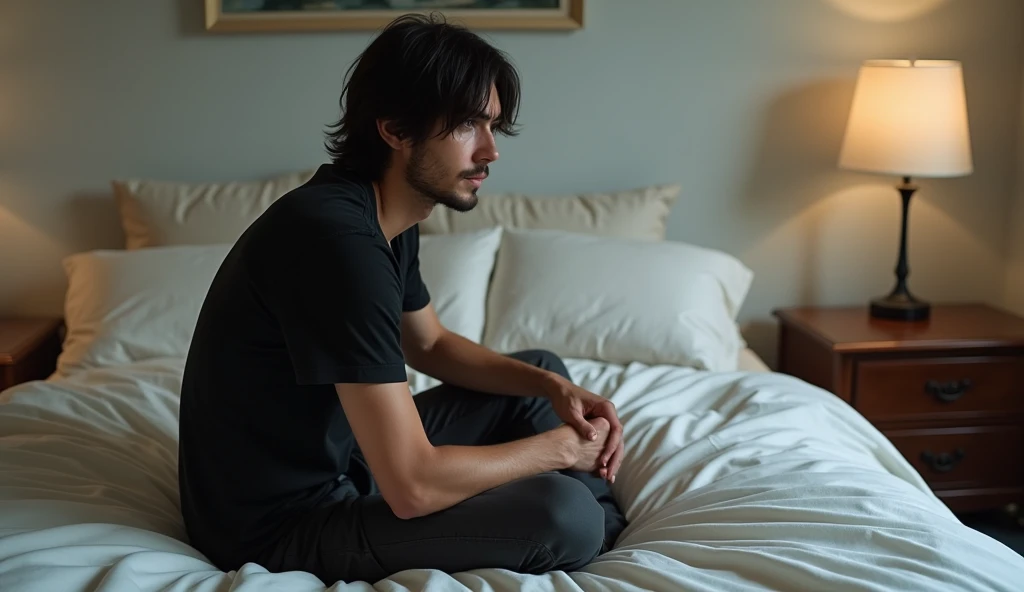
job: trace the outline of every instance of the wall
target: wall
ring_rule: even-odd
[[[1011,209],[1011,214],[1008,218],[1008,227],[1007,232],[1010,242],[1010,253],[1007,274],[1006,296],[1005,307],[1009,310],[1024,316],[1024,88],[1022,88],[1020,107],[1021,119],[1017,161],[1018,179],[1015,195],[1015,201]]]
[[[670,218],[669,237],[730,251],[758,274],[741,319],[753,347],[772,362],[775,336],[771,308],[801,303],[862,304],[892,287],[899,226],[897,179],[841,172],[834,166],[859,64],[868,57],[954,58],[964,61],[976,165],[975,174],[961,179],[923,180],[912,209],[910,236],[911,288],[927,300],[1002,300],[1006,289],[1007,218],[1016,175],[1022,64],[1022,2],[1004,0],[587,0],[585,29],[572,33],[486,33],[519,65],[524,82],[523,135],[503,141],[487,190],[555,193],[629,188],[654,183],[681,182],[684,192]],[[109,190],[110,178],[130,176],[196,181],[254,178],[322,162],[322,127],[337,115],[337,97],[345,68],[371,38],[369,33],[211,35],[203,31],[201,0],[43,0],[0,3],[0,314],[60,314],[64,287],[60,257],[79,250],[120,247],[122,238]]]

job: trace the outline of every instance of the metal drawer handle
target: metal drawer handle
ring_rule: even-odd
[[[952,453],[943,452],[936,455],[929,451],[922,452],[921,457],[924,462],[933,470],[937,472],[949,472],[965,457],[965,453],[962,448],[958,448]]]
[[[963,396],[972,386],[972,382],[969,378],[958,381],[952,381],[943,383],[933,380],[927,381],[925,385],[925,391],[940,401],[945,402],[952,402],[957,400]]]

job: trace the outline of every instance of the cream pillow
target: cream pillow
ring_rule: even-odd
[[[275,201],[289,191],[307,182],[316,170],[308,170],[285,174],[262,180],[193,184],[166,181],[133,179],[111,181],[126,241],[125,246],[130,250],[148,247],[194,244],[229,244],[235,242],[245,229]]]
[[[501,352],[538,348],[547,349],[563,357],[591,359],[613,363],[673,364],[717,371],[735,370],[743,343],[735,319],[749,289],[754,274],[739,261],[726,253],[680,242],[655,242],[545,230],[505,229],[500,246],[488,302],[484,345]]]
[[[126,240],[126,249],[189,244],[232,244],[251,223],[282,195],[308,181],[317,170],[310,169],[276,176],[268,179],[217,183],[191,183],[138,179],[113,180],[112,186]],[[508,193],[481,196],[478,206],[469,212],[455,212],[443,206],[435,207],[428,219],[420,223],[421,234],[446,234],[470,232],[496,227],[557,229],[590,234],[661,241],[665,238],[667,217],[680,192],[680,185],[656,185],[627,191],[586,193],[551,196]]]
[[[64,375],[87,368],[120,365],[149,358],[186,356],[200,310],[213,279],[231,245],[195,245],[144,249],[135,251],[117,250],[98,250],[70,255],[63,260],[68,286],[64,307],[67,332],[63,350],[58,358],[57,372]]]
[[[457,212],[441,206],[435,207],[428,218],[420,224],[421,233],[431,234],[460,233],[498,226],[510,228],[562,230],[588,234],[659,241],[665,238],[667,217],[680,192],[679,185],[660,185],[626,191],[553,196],[533,196],[514,193],[481,195],[478,205],[469,212]]]

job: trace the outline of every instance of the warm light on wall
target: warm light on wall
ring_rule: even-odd
[[[21,244],[32,245],[32,249],[37,249],[52,252],[59,252],[62,247],[48,235],[41,230],[14,215],[11,211],[0,205],[0,235],[11,245]],[[27,254],[22,252],[15,257],[11,259],[23,259]]]
[[[0,288],[0,311],[13,315],[53,314],[59,310],[61,282],[64,276],[60,263],[61,258],[67,254],[63,246],[42,230],[18,215],[4,204],[0,202],[0,236],[8,248],[0,256]],[[10,191],[13,187],[0,175],[0,201],[25,194]],[[47,302],[46,294],[52,295]]]
[[[866,20],[882,22],[896,22],[908,20],[921,16],[936,9],[950,0],[825,0],[847,14]]]
[[[877,182],[859,182],[837,190],[819,193],[819,197],[787,218],[739,254],[742,260],[756,270],[764,270],[779,282],[761,286],[776,300],[820,304],[853,305],[876,295],[871,286],[891,275],[892,241],[900,229],[900,218],[895,215],[881,216],[880,212],[892,212],[893,186]],[[963,270],[956,274],[930,274],[921,282],[930,291],[939,292],[951,299],[971,299],[1001,271],[1002,255],[984,234],[974,231],[968,223],[929,201],[916,203],[915,224],[926,231],[915,236],[919,266],[935,269],[951,268]],[[1020,282],[1020,307],[1024,311],[1024,264],[1022,260]]]

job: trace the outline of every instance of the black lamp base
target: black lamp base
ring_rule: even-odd
[[[927,320],[930,316],[931,308],[930,303],[916,299],[909,294],[894,294],[884,297],[873,299],[870,304],[870,315],[875,318],[905,321]]]

